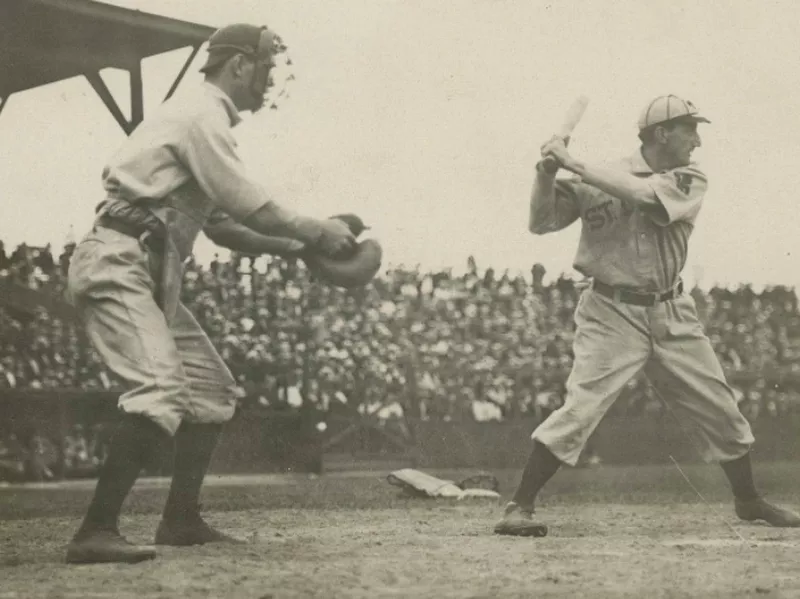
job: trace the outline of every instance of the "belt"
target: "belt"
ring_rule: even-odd
[[[630,290],[624,288],[611,286],[595,279],[592,284],[592,289],[605,296],[619,302],[638,306],[651,307],[658,303],[671,300],[680,296],[683,292],[683,282],[679,281],[677,285],[670,290],[662,293],[655,292],[651,293]]]
[[[124,235],[135,238],[147,246],[152,250],[159,252],[164,252],[164,240],[145,226],[133,223],[105,214],[97,218],[96,225],[113,230]]]

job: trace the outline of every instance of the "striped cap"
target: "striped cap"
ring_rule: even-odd
[[[645,129],[654,125],[681,118],[688,118],[696,122],[711,123],[708,119],[700,115],[698,110],[692,102],[684,100],[674,95],[663,95],[657,97],[648,103],[640,115],[638,123],[639,130]]]

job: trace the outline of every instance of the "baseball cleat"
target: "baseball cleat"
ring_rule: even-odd
[[[157,557],[155,547],[134,545],[121,536],[117,530],[99,530],[75,537],[68,546],[66,554],[66,562],[72,564],[113,563],[136,563]]]
[[[211,543],[243,544],[245,541],[225,534],[208,525],[201,517],[197,517],[187,521],[170,521],[162,518],[156,531],[155,540],[155,545],[187,546],[200,545]]]
[[[746,501],[737,499],[735,501],[735,512],[740,519],[747,521],[763,520],[773,527],[800,527],[800,515],[790,510],[776,506],[759,497],[753,500]]]
[[[509,502],[505,508],[503,518],[494,526],[494,533],[501,535],[532,537],[543,537],[547,535],[548,528],[545,524],[538,522],[533,519],[533,510],[526,509],[513,502]]]

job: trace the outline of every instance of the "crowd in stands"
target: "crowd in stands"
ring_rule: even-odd
[[[564,380],[572,361],[573,313],[584,283],[564,276],[545,283],[545,268],[537,263],[524,275],[479,268],[471,257],[464,272],[424,272],[417,268],[389,267],[366,288],[348,292],[315,283],[299,261],[234,255],[228,261],[214,260],[206,267],[192,261],[186,266],[183,299],[209,334],[239,382],[242,398],[262,404],[314,405],[324,410],[355,409],[385,418],[413,417],[453,420],[489,420],[534,416],[541,419],[563,402]],[[800,393],[790,384],[774,385],[775,373],[800,372],[800,316],[793,288],[769,287],[758,293],[746,286],[732,289],[691,290],[711,340],[749,418],[775,417],[800,407]],[[88,389],[117,389],[120,383],[106,370],[76,324],[51,310],[26,310],[0,303],[0,387],[23,389],[77,388]],[[19,246],[9,253],[0,241],[0,290],[12,284],[62,297],[73,243],[55,257],[50,247]],[[662,409],[645,380],[632,381],[613,412],[634,413]]]

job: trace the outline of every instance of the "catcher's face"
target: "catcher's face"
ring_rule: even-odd
[[[236,94],[238,98],[237,106],[242,110],[258,111],[265,103],[265,96],[271,84],[271,73],[274,63],[272,57],[252,57],[242,55],[241,67],[236,80],[237,87]]]
[[[241,54],[242,61],[237,82],[239,86],[238,93],[240,110],[248,110],[256,112],[265,106],[276,108],[279,100],[288,95],[287,90],[288,82],[294,79],[291,69],[292,62],[288,56],[286,46],[278,36],[266,31],[262,34],[261,42],[257,51],[253,54]]]

